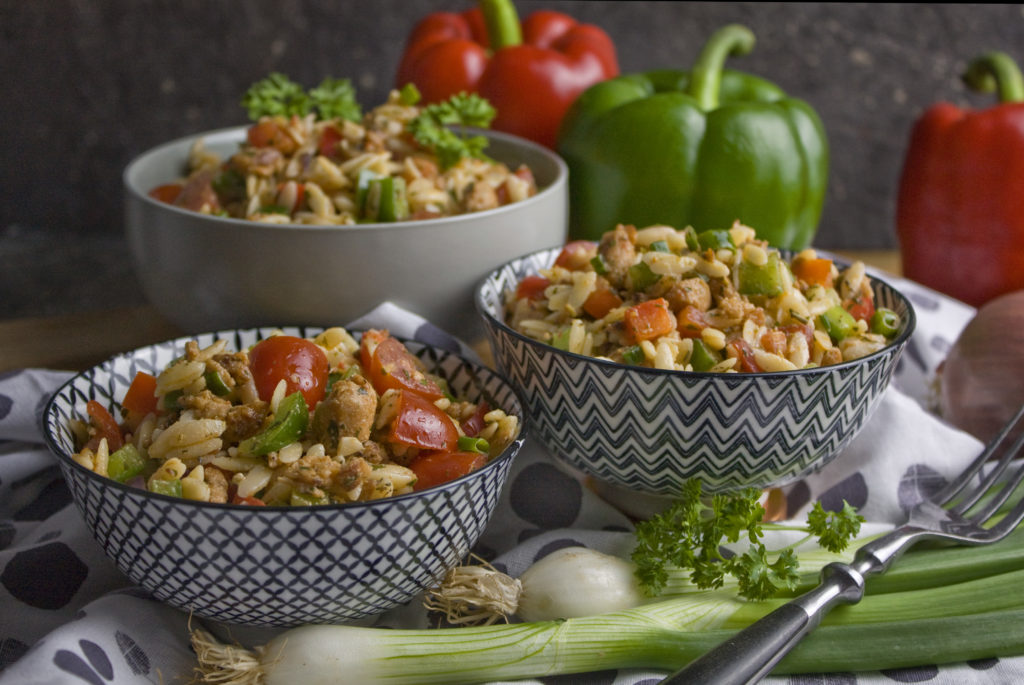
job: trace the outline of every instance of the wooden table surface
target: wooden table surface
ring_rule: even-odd
[[[180,336],[183,332],[158,314],[151,306],[78,313],[66,316],[31,318],[0,321],[0,372],[29,367],[69,370],[82,370],[102,361],[115,354]],[[898,252],[891,250],[862,251],[836,250],[834,252],[849,259],[860,259],[877,268],[897,275],[901,272]]]

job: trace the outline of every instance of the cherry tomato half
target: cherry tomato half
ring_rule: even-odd
[[[279,335],[265,338],[249,350],[249,364],[259,397],[268,402],[279,382],[285,380],[288,394],[298,391],[302,393],[308,407],[313,408],[325,395],[329,370],[329,362],[324,351],[313,342],[296,336]]]
[[[414,490],[420,490],[450,481],[480,468],[487,463],[487,455],[475,452],[434,452],[422,454],[417,457],[410,463],[409,468],[416,474],[417,479],[414,485]]]
[[[390,336],[386,331],[372,330],[365,332],[361,341],[360,355],[364,372],[379,394],[389,389],[406,390],[433,401],[444,396],[444,390],[423,372],[418,359],[398,340]]]
[[[458,431],[452,420],[429,400],[414,393],[406,391],[399,391],[397,415],[392,423],[387,439],[394,443],[415,447],[420,449],[447,452],[454,452],[458,445]]]

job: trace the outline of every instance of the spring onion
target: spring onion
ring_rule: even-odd
[[[727,589],[695,592],[625,610],[571,619],[423,630],[381,629],[346,626],[307,626],[289,630],[255,650],[222,644],[200,627],[192,632],[204,682],[259,685],[336,683],[341,673],[350,682],[425,683],[470,683],[629,668],[675,671],[785,600],[746,602]],[[1014,571],[938,588],[881,594],[869,594],[859,604],[837,609],[776,667],[775,674],[896,668],[1020,654],[1024,640],[1024,595],[1018,592],[1024,571]],[[982,559],[988,548],[973,548],[969,550]],[[932,573],[941,576],[942,566],[932,566]]]
[[[306,626],[289,630],[253,650],[221,643],[201,627],[192,632],[201,682],[241,685],[325,684],[339,682],[427,683],[471,683],[630,668],[675,671],[783,603],[786,597],[746,601],[739,596],[740,578],[724,574],[715,589],[701,589],[686,569],[666,566],[659,596],[646,594],[631,560],[565,549],[547,556],[516,579],[501,579],[496,570],[473,567],[461,595],[492,594],[491,613],[570,616],[563,618],[500,623],[490,619],[479,625],[421,630],[381,629],[347,626]],[[1024,530],[1018,530],[1001,542],[976,548],[920,547],[911,550],[885,575],[868,578],[865,598],[857,604],[837,608],[774,669],[776,674],[886,669],[1024,654],[1024,594],[1018,591],[1024,580]],[[852,551],[829,551],[806,539],[799,545],[798,582],[778,594],[796,593],[813,585],[823,565],[852,557]],[[787,526],[759,531],[750,542],[782,543],[805,534]],[[746,529],[743,503],[738,508],[714,508],[710,518],[739,515],[729,526]],[[825,518],[809,526],[823,525],[826,533],[842,535],[850,520]],[[589,605],[549,601],[561,594],[589,597]],[[858,544],[880,535],[885,527],[859,533]]]

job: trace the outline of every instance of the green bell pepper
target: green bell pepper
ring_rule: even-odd
[[[820,218],[827,181],[829,154],[823,123],[808,103],[788,96],[775,85],[756,76],[722,68],[727,56],[747,54],[756,42],[753,33],[742,25],[728,25],[714,33],[702,50],[692,71],[660,70],[617,77],[591,86],[570,106],[560,131],[557,149],[570,168],[570,234],[571,238],[596,240],[620,222],[642,227],[659,223],[681,228],[693,226],[698,232],[731,227],[736,219],[754,228],[760,238],[779,248],[802,249],[811,243]]]
[[[264,456],[298,440],[302,437],[308,427],[309,411],[302,393],[297,391],[281,400],[273,421],[268,427],[261,432],[242,441],[238,448],[239,454],[243,456]]]

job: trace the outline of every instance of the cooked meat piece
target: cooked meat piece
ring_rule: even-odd
[[[230,401],[216,396],[210,390],[205,390],[193,395],[185,394],[179,400],[179,405],[184,409],[191,409],[198,418],[206,418],[225,419],[232,406]]]
[[[249,404],[231,406],[224,418],[227,424],[222,439],[229,444],[241,441],[258,433],[262,428],[269,413],[269,403],[258,400]]]
[[[230,353],[217,355],[212,359],[225,370],[233,381],[238,391],[238,399],[244,404],[250,404],[259,401],[258,393],[248,363],[248,355],[243,352]]]
[[[228,480],[223,471],[211,465],[206,465],[203,470],[204,476],[204,480],[210,489],[210,497],[209,501],[215,503],[226,503],[228,492]]]
[[[482,211],[495,208],[500,205],[497,193],[494,187],[489,183],[483,181],[479,181],[473,184],[465,200],[466,209],[471,212]]]
[[[668,302],[670,307],[674,311],[679,311],[687,305],[691,305],[702,311],[706,311],[710,308],[712,300],[710,287],[704,280],[698,277],[694,277],[674,283],[664,296]]]
[[[614,230],[607,233],[603,236],[598,248],[598,252],[603,258],[607,271],[605,275],[609,282],[617,288],[624,287],[629,268],[636,262],[636,250],[633,242],[636,231],[635,226],[618,224]]]
[[[313,420],[313,433],[316,439],[324,445],[329,454],[337,454],[340,440],[345,437],[354,437],[363,442],[369,439],[374,422],[378,396],[372,385],[362,376],[356,375],[350,379],[338,381],[334,383],[328,396],[317,405]]]

